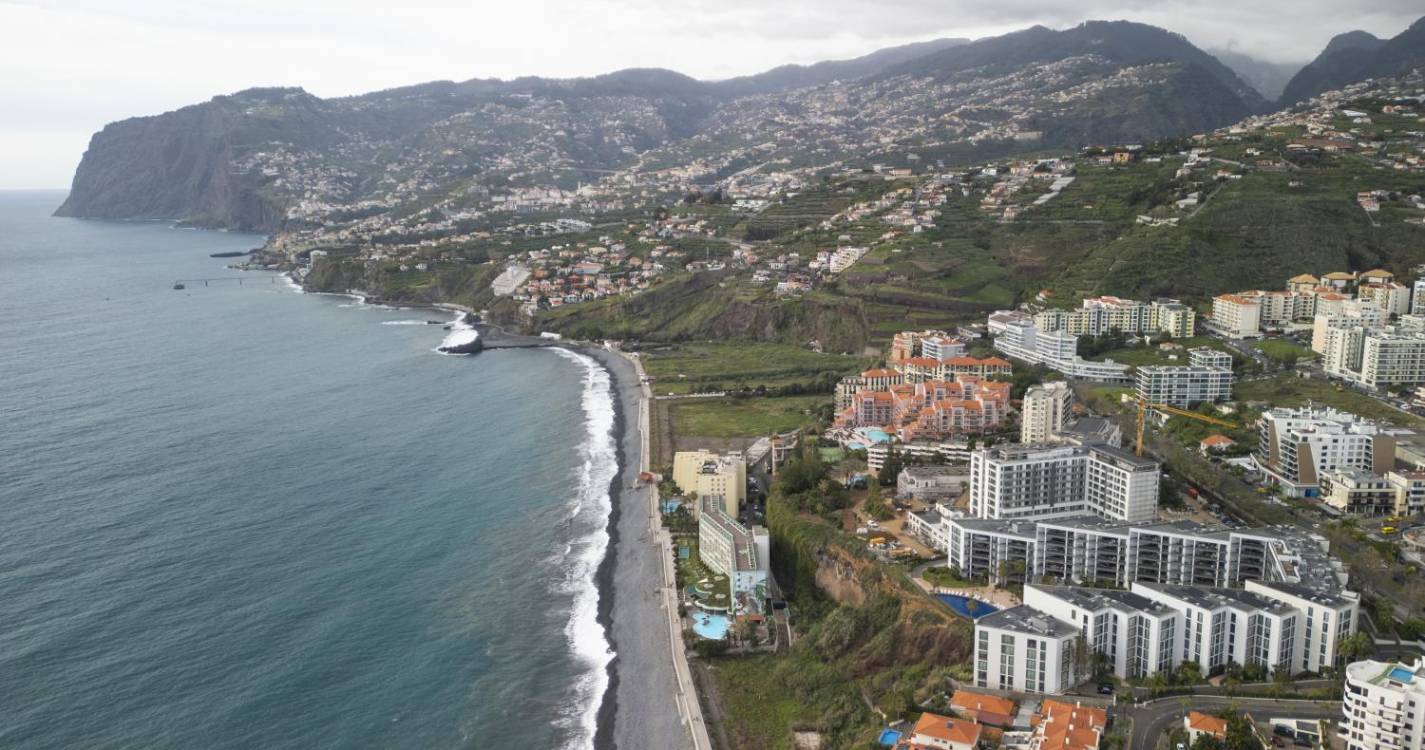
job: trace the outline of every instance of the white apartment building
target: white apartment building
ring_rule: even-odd
[[[1262,333],[1261,322],[1261,305],[1257,300],[1234,294],[1225,294],[1214,297],[1212,318],[1209,327],[1220,335],[1230,338],[1239,339],[1260,337]]]
[[[1390,385],[1425,383],[1425,333],[1407,331],[1400,327],[1382,327],[1376,328],[1336,321],[1326,327],[1322,367],[1328,375],[1374,389],[1379,389]]]
[[[828,269],[830,273],[835,274],[840,273],[851,267],[868,252],[868,248],[848,246],[839,248],[832,253]]]
[[[967,349],[965,342],[961,339],[942,335],[935,335],[921,340],[921,356],[928,358],[942,361],[955,357],[961,357],[966,355]]]
[[[1162,603],[1129,591],[1058,586],[1026,585],[1024,589],[1024,605],[1077,627],[1082,632],[1088,649],[1106,657],[1115,675],[1125,679],[1134,679],[1173,669],[1179,662],[1178,638],[1182,630],[1182,613]]]
[[[946,518],[947,566],[965,578],[986,580],[996,585],[1027,580],[1035,568],[1036,541],[1034,523],[974,518]]]
[[[1342,732],[1345,736],[1347,750],[1425,750],[1425,659],[1418,659],[1412,664],[1366,660],[1347,665],[1342,707]]]
[[[1328,295],[1322,294],[1313,318],[1312,339],[1312,349],[1319,354],[1326,355],[1329,330],[1336,326],[1373,328],[1384,324],[1388,317],[1378,308],[1362,301],[1349,299],[1339,295]]]
[[[497,296],[510,296],[522,285],[528,280],[531,275],[530,269],[522,265],[512,264],[504,269],[491,283],[491,292]]]
[[[1384,281],[1376,283],[1363,283],[1357,287],[1357,299],[1372,305],[1379,309],[1386,315],[1404,315],[1409,313],[1411,309],[1412,291],[1402,284],[1392,281]]]
[[[1188,350],[1189,358],[1189,366],[1203,368],[1217,368],[1231,371],[1233,367],[1233,357],[1229,353],[1208,347],[1196,347]]]
[[[1204,675],[1229,664],[1258,665],[1271,672],[1293,666],[1301,615],[1295,608],[1284,603],[1246,590],[1150,583],[1133,583],[1133,592],[1181,612],[1183,617],[1183,636],[1179,641],[1178,662],[1196,661]]]
[[[1070,624],[1022,605],[983,616],[975,621],[975,683],[976,687],[1027,693],[1061,693],[1078,684],[1080,677],[1078,666],[1081,662],[1076,653],[1079,629]]]
[[[1116,330],[1123,333],[1144,333],[1163,332],[1178,338],[1191,337],[1195,330],[1195,310],[1176,300],[1157,300],[1149,303],[1109,296],[1083,299],[1081,308],[1073,310],[1047,310],[1034,315],[1034,323],[1042,332],[1065,331],[1074,335],[1102,335]]]
[[[748,528],[726,513],[715,498],[702,498],[698,520],[699,557],[712,571],[728,576],[733,615],[760,615],[764,613],[768,592],[768,579],[770,564],[770,537],[768,531],[761,527]]]
[[[971,453],[971,514],[979,518],[1029,520],[1063,517],[1092,513],[1115,520],[1131,522],[1151,521],[1156,512],[1160,468],[1158,464],[1106,445],[1052,445],[1036,444],[986,448]]]
[[[1410,310],[1412,314],[1418,315],[1425,314],[1425,278],[1414,281],[1412,289]]]
[[[1260,443],[1258,462],[1269,476],[1293,496],[1314,497],[1319,494],[1322,474],[1347,469],[1360,469],[1381,475],[1393,465],[1395,438],[1373,422],[1349,413],[1323,407],[1305,407],[1296,409],[1276,408],[1265,412],[1259,421]]]
[[[1137,368],[1135,387],[1139,398],[1151,403],[1157,403],[1186,408],[1198,403],[1230,400],[1234,377],[1232,368],[1188,366],[1145,366]]]
[[[1012,318],[1002,322],[1002,330],[995,338],[993,344],[997,350],[1009,356],[1034,364],[1042,364],[1071,377],[1108,382],[1130,383],[1129,366],[1107,360],[1100,362],[1085,360],[1077,355],[1077,336],[1065,331],[1041,331],[1026,317]]]
[[[1088,509],[1101,517],[1133,523],[1151,522],[1156,516],[1161,470],[1157,462],[1141,458],[1122,450],[1106,446],[1089,447],[1086,488]]]
[[[1250,580],[1245,582],[1245,590],[1283,603],[1294,608],[1304,616],[1298,621],[1297,640],[1290,670],[1295,673],[1306,671],[1319,673],[1336,665],[1339,643],[1357,630],[1360,602],[1359,594],[1348,591],[1332,592],[1288,582]]]
[[[1030,387],[1026,392],[1021,407],[1021,431],[1020,442],[1025,444],[1050,442],[1063,428],[1073,400],[1073,391],[1066,382],[1051,382]]]
[[[1270,584],[1248,581],[1246,589],[1145,583],[1134,583],[1131,590],[1028,584],[1024,588],[1024,605],[1018,608],[1040,615],[1039,622],[1054,621],[1078,630],[1080,646],[1105,657],[1115,675],[1125,679],[1142,678],[1193,661],[1205,675],[1231,664],[1261,666],[1272,672],[1283,668],[1292,674],[1309,671],[1318,673],[1336,664],[1338,642],[1354,631],[1360,598],[1353,592],[1324,593],[1288,584]],[[1015,677],[1005,680],[1002,672],[989,678],[988,687],[996,687],[995,676],[1013,685]],[[980,624],[989,618],[976,621],[976,641],[983,641]],[[989,636],[991,653],[997,641],[993,633]],[[1034,617],[1026,612],[1020,622]]]

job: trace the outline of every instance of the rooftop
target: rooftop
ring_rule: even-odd
[[[1116,589],[1100,589],[1083,587],[1028,584],[1025,589],[1035,589],[1051,595],[1060,600],[1090,611],[1109,609],[1126,612],[1167,613],[1173,611],[1166,605],[1133,592]]]
[[[1136,582],[1132,585],[1135,591],[1142,589],[1156,591],[1199,608],[1213,610],[1226,607],[1251,609],[1274,614],[1285,614],[1295,609],[1291,605],[1254,593],[1239,589]]]
[[[1020,605],[1012,608],[998,611],[979,618],[975,623],[976,628],[985,627],[1032,635],[1050,637],[1061,637],[1079,632],[1077,628],[1040,611],[1025,605]]]

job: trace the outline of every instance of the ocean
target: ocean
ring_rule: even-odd
[[[487,351],[472,358],[435,352],[448,331],[423,321],[450,319],[442,311],[386,309],[341,296],[303,295],[274,274],[233,272],[209,254],[255,248],[261,238],[142,222],[93,222],[49,217],[63,193],[0,192],[0,677],[0,748],[589,748],[610,654],[596,615],[594,573],[607,548],[608,487],[616,469],[607,374],[582,355],[540,350]],[[174,291],[175,279],[244,279],[193,283]]]

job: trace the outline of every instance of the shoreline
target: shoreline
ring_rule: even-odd
[[[614,572],[620,543],[619,522],[622,516],[623,496],[622,487],[630,468],[624,445],[627,425],[623,400],[619,395],[622,380],[614,367],[590,347],[573,349],[588,356],[608,373],[610,384],[610,397],[614,413],[612,431],[615,444],[615,455],[618,468],[608,488],[610,507],[606,528],[609,538],[607,548],[594,577],[595,586],[598,592],[597,621],[604,630],[604,637],[613,656],[606,667],[607,682],[603,695],[599,696],[595,733],[591,740],[594,750],[614,750],[617,746],[613,738],[614,726],[617,715],[617,697],[620,680],[620,648],[613,634],[613,610],[617,594],[614,583]]]
[[[596,618],[612,657],[605,666],[606,683],[595,713],[595,731],[589,739],[593,750],[626,750],[703,747],[691,734],[684,715],[688,704],[697,705],[697,696],[679,685],[681,674],[673,660],[682,653],[681,633],[670,632],[665,566],[668,553],[650,487],[639,487],[637,479],[647,461],[641,417],[645,393],[636,365],[623,354],[591,342],[559,340],[508,332],[501,326],[480,322],[473,324],[485,351],[521,348],[562,349],[587,356],[608,375],[613,418],[611,428],[617,469],[607,488],[610,510],[604,527],[609,541],[593,578],[597,596]],[[479,315],[467,306],[450,303],[399,303],[403,308],[440,310],[446,313]],[[392,304],[347,292],[367,304]],[[313,294],[298,280],[291,281],[303,294]]]
[[[671,658],[674,651],[666,611],[664,561],[668,553],[651,493],[656,489],[636,483],[645,461],[641,418],[644,390],[635,365],[621,353],[591,344],[543,340],[546,346],[567,348],[588,355],[609,373],[611,392],[614,401],[618,472],[610,486],[609,549],[595,579],[599,592],[599,621],[606,629],[606,637],[614,656],[607,666],[609,681],[597,715],[594,750],[641,750],[645,748],[683,748],[698,747],[686,726],[680,701],[679,674]]]

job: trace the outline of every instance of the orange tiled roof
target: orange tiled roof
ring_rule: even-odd
[[[958,720],[928,712],[923,714],[912,729],[912,735],[924,735],[939,740],[955,743],[973,745],[977,743],[980,737],[981,729],[980,725],[972,721]]]
[[[1205,732],[1221,738],[1226,738],[1227,724],[1225,719],[1195,711],[1191,711],[1186,718],[1188,727],[1199,732]]]
[[[1013,701],[1002,697],[957,690],[953,695],[950,702],[951,706],[978,713],[982,711],[1003,715],[1013,715],[1015,711],[1015,705]]]

